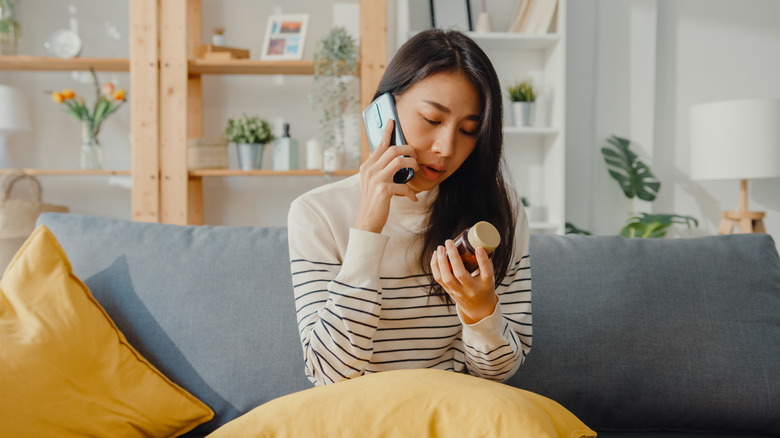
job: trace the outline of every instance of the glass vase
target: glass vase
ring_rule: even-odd
[[[0,55],[16,55],[18,52],[18,46],[21,35],[20,26],[17,15],[17,9],[16,0],[0,0]]]
[[[87,122],[82,122],[82,141],[80,159],[80,169],[102,169],[102,152],[101,147],[89,126]]]

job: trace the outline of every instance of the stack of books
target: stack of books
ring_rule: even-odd
[[[555,18],[558,6],[558,0],[521,0],[516,13],[508,31],[513,32],[532,34],[545,34],[555,30]]]

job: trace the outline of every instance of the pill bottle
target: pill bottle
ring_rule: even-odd
[[[494,250],[500,243],[501,239],[498,231],[491,223],[484,221],[480,221],[471,227],[467,228],[453,240],[456,247],[460,255],[464,265],[469,272],[473,272],[479,267],[475,253],[476,248],[480,247],[484,248],[490,258]]]

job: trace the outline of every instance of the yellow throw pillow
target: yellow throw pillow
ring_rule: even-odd
[[[4,436],[67,437],[100,436],[123,437],[146,436],[165,437],[181,435],[214,416],[209,407],[169,380],[146,360],[130,345],[86,287],[73,273],[64,251],[50,231],[41,225],[32,234],[9,264],[0,282],[0,419],[0,430]]]
[[[570,438],[595,437],[596,433],[583,424],[578,418],[559,404],[545,397],[506,385],[463,374],[432,369],[418,369],[381,372],[330,385],[312,388],[273,400],[226,424],[211,434],[208,438],[235,437],[400,437],[526,437],[530,438],[561,437]]]

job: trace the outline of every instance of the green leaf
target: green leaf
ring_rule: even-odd
[[[620,235],[624,237],[633,238],[639,237],[642,238],[660,238],[666,235],[668,227],[657,223],[647,225],[636,222],[629,224],[622,229]]]
[[[631,222],[621,230],[620,235],[624,237],[629,237],[658,238],[665,237],[670,227],[675,224],[685,224],[690,228],[693,226],[698,226],[698,220],[690,216],[686,216],[674,214],[653,214],[641,213],[640,216],[631,218]]]
[[[577,228],[576,226],[569,222],[565,222],[565,234],[591,235],[592,235],[592,233],[588,231],[581,229]]]
[[[107,115],[107,111],[109,110],[110,104],[105,98],[100,98],[98,103],[94,110],[93,119],[95,125],[99,125],[102,121]]]
[[[608,168],[609,174],[617,181],[624,193],[629,199],[636,198],[647,201],[654,201],[660,188],[660,183],[652,173],[647,165],[639,159],[637,155],[630,150],[630,141],[613,135],[607,141],[614,148],[603,147],[601,151]]]

